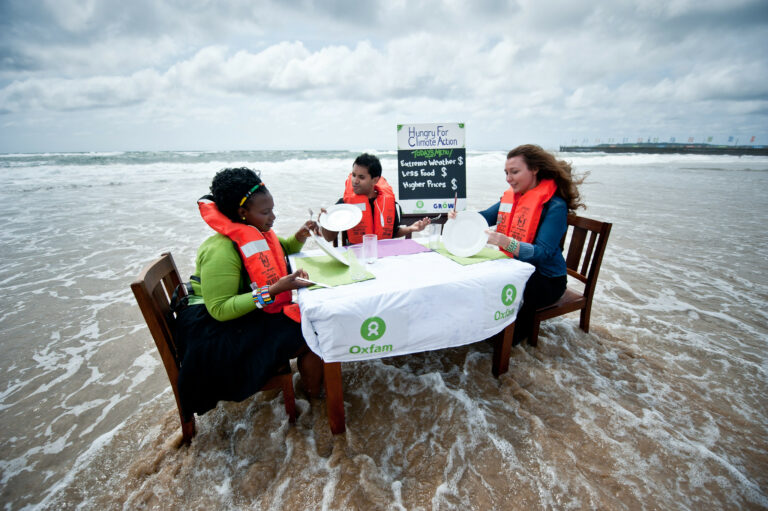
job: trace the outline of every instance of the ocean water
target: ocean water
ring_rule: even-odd
[[[323,401],[308,399],[297,387],[298,423],[289,426],[280,395],[261,393],[241,403],[224,403],[198,419],[198,433],[190,447],[182,447],[175,405],[162,364],[128,285],[143,267],[162,252],[171,250],[183,276],[190,275],[197,247],[211,232],[197,215],[195,200],[206,192],[217,169],[245,165],[260,169],[277,202],[276,232],[287,236],[307,218],[307,208],[332,205],[339,196],[355,152],[264,151],[0,155],[0,506],[5,509],[201,509],[749,509],[768,509],[768,235],[768,158],[723,156],[564,154],[578,172],[590,172],[582,189],[588,208],[580,214],[614,223],[594,300],[590,334],[580,331],[577,313],[544,322],[538,347],[513,347],[509,372],[496,380],[490,373],[492,348],[485,342],[455,349],[343,365],[347,433],[330,436]],[[468,207],[479,210],[497,201],[504,188],[504,152],[468,152]],[[381,153],[385,178],[396,183],[396,153]]]

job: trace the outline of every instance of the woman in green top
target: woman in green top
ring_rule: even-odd
[[[308,278],[302,269],[278,278],[273,274],[265,281],[273,283],[252,289],[251,280],[266,280],[258,271],[285,265],[284,254],[299,252],[311,231],[319,231],[316,222],[307,221],[296,234],[286,239],[279,238],[270,230],[275,219],[273,198],[260,178],[251,168],[222,169],[214,178],[211,187],[211,195],[201,200],[200,204],[213,202],[216,223],[203,213],[204,220],[218,232],[204,241],[198,250],[195,272],[191,279],[193,291],[186,308],[178,314],[177,331],[182,359],[179,381],[180,400],[185,411],[201,414],[215,407],[219,400],[240,401],[256,393],[280,366],[297,357],[302,384],[310,396],[320,395],[322,386],[322,360],[307,347],[296,319],[297,305],[287,305],[283,314],[273,301],[279,296],[309,284],[299,281],[297,277]],[[258,229],[256,246],[266,247],[265,239],[276,243],[268,254],[249,257],[247,270],[237,243],[220,231],[223,224],[247,232],[243,225]],[[268,255],[276,264],[261,266]]]

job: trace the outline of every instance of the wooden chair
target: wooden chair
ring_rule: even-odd
[[[180,366],[180,355],[173,336],[173,323],[176,318],[174,312],[170,308],[170,298],[181,282],[177,268],[170,253],[163,253],[160,257],[146,266],[135,281],[130,285],[159,352],[173,390],[181,422],[184,443],[189,443],[196,432],[194,414],[183,409],[179,398],[178,381]],[[296,412],[292,376],[289,365],[279,373],[270,379],[261,390],[281,388],[284,396],[285,408],[291,423],[296,421]],[[183,285],[179,288],[185,296],[186,291]]]
[[[568,287],[564,295],[554,304],[537,310],[534,316],[532,331],[528,341],[531,346],[537,346],[539,329],[541,321],[581,309],[580,328],[585,332],[589,331],[590,316],[593,297],[602,260],[612,224],[570,214],[568,218],[568,224],[571,234],[566,261],[568,275],[580,281],[585,285],[582,293]],[[565,245],[566,233],[561,242],[561,247]],[[587,243],[587,233],[590,235]]]
[[[428,215],[420,214],[403,214],[401,217],[401,225],[410,225]],[[350,244],[345,231],[343,231],[332,241],[333,247],[346,246]],[[436,218],[431,219],[433,223],[442,225],[441,232],[447,220],[447,214],[443,214]],[[412,239],[412,234],[410,233],[404,236],[405,239]]]
[[[431,215],[419,214],[403,214],[401,217],[401,224],[406,226],[410,225],[423,218]],[[437,218],[431,217],[431,223],[441,225],[441,233],[448,219],[447,214],[440,214]],[[412,234],[410,233],[404,236],[407,240],[412,238]]]
[[[348,239],[347,236],[346,231],[343,231],[338,233],[336,237],[333,239],[332,244],[335,247],[343,246],[347,246],[350,244]]]

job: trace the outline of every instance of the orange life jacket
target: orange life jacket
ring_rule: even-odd
[[[229,238],[236,244],[251,282],[256,283],[259,287],[272,284],[288,273],[284,254],[278,238],[273,230],[263,233],[253,226],[234,222],[219,211],[215,203],[211,199],[203,198],[198,201],[199,210],[204,221],[217,232]],[[300,323],[300,311],[298,305],[292,303],[292,294],[289,290],[274,296],[274,302],[266,306],[262,309],[269,313],[277,313],[282,312],[295,321]]]
[[[523,194],[516,194],[511,186],[502,196],[497,220],[496,231],[521,242],[532,243],[535,238],[543,206],[555,193],[557,189],[556,183],[551,179],[543,179],[537,186]],[[511,253],[502,248],[504,253],[511,257],[515,257]]]
[[[393,237],[396,208],[395,203],[395,196],[392,188],[382,176],[373,188],[379,193],[373,203],[375,211],[368,211],[370,203],[368,196],[355,194],[352,185],[351,173],[345,183],[345,189],[343,197],[344,204],[358,204],[363,212],[361,221],[354,227],[347,230],[347,237],[352,244],[361,243],[364,234],[376,234],[379,239],[389,239]]]

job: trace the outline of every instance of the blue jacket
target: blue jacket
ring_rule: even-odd
[[[533,243],[520,243],[519,254],[517,259],[533,264],[538,272],[547,277],[559,277],[567,274],[566,264],[560,246],[560,242],[567,229],[567,205],[561,197],[555,195],[544,204],[535,238]],[[496,224],[500,202],[498,202],[480,213],[491,227]]]

